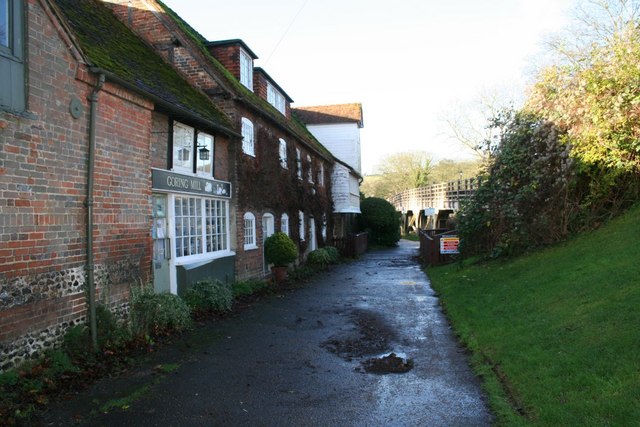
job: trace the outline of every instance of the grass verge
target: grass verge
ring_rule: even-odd
[[[429,269],[428,273],[456,332],[472,352],[472,363],[484,380],[490,403],[500,425],[634,425],[640,418],[640,205],[598,230],[552,248],[510,261],[483,263],[468,266],[452,265]]]

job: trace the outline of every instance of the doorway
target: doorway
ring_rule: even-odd
[[[169,244],[170,240],[168,234],[167,211],[167,195],[154,193],[152,197],[153,202],[152,213],[153,226],[152,227],[153,251],[153,275],[154,291],[157,293],[170,292],[170,264],[171,252]]]
[[[263,237],[262,241],[263,245],[263,271],[268,272],[270,268],[270,265],[268,265],[264,256],[264,241],[270,236],[274,234],[275,230],[275,225],[274,216],[269,213],[265,213],[262,218],[262,233]]]

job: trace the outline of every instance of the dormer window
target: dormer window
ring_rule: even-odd
[[[243,50],[241,48],[240,53],[240,82],[246,87],[253,92],[253,60],[251,56]]]
[[[286,110],[285,105],[285,99],[282,93],[275,88],[272,84],[268,83],[267,86],[267,101],[279,111],[284,115]]]

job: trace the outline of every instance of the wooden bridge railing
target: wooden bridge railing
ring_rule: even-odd
[[[480,178],[468,178],[470,179],[459,180],[406,190],[389,198],[389,202],[395,206],[396,210],[404,212],[410,210],[414,211],[426,208],[447,209],[452,209],[457,210],[460,206],[460,202],[467,198],[476,191],[480,183]]]

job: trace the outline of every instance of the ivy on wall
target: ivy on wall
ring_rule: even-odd
[[[238,152],[238,163],[239,206],[242,211],[264,212],[269,211],[278,217],[284,213],[289,215],[291,237],[300,243],[298,225],[298,211],[303,210],[306,223],[312,215],[315,220],[317,238],[322,246],[321,232],[324,218],[327,226],[327,235],[331,235],[333,230],[331,191],[331,180],[326,176],[332,169],[325,164],[324,170],[325,176],[323,185],[308,182],[307,175],[310,165],[306,158],[308,151],[302,150],[303,179],[298,178],[297,171],[295,145],[292,140],[287,140],[287,169],[282,168],[279,158],[279,144],[278,137],[264,127],[257,125],[255,149],[255,157],[244,154],[240,148]],[[319,164],[311,154],[314,180],[316,180]]]

